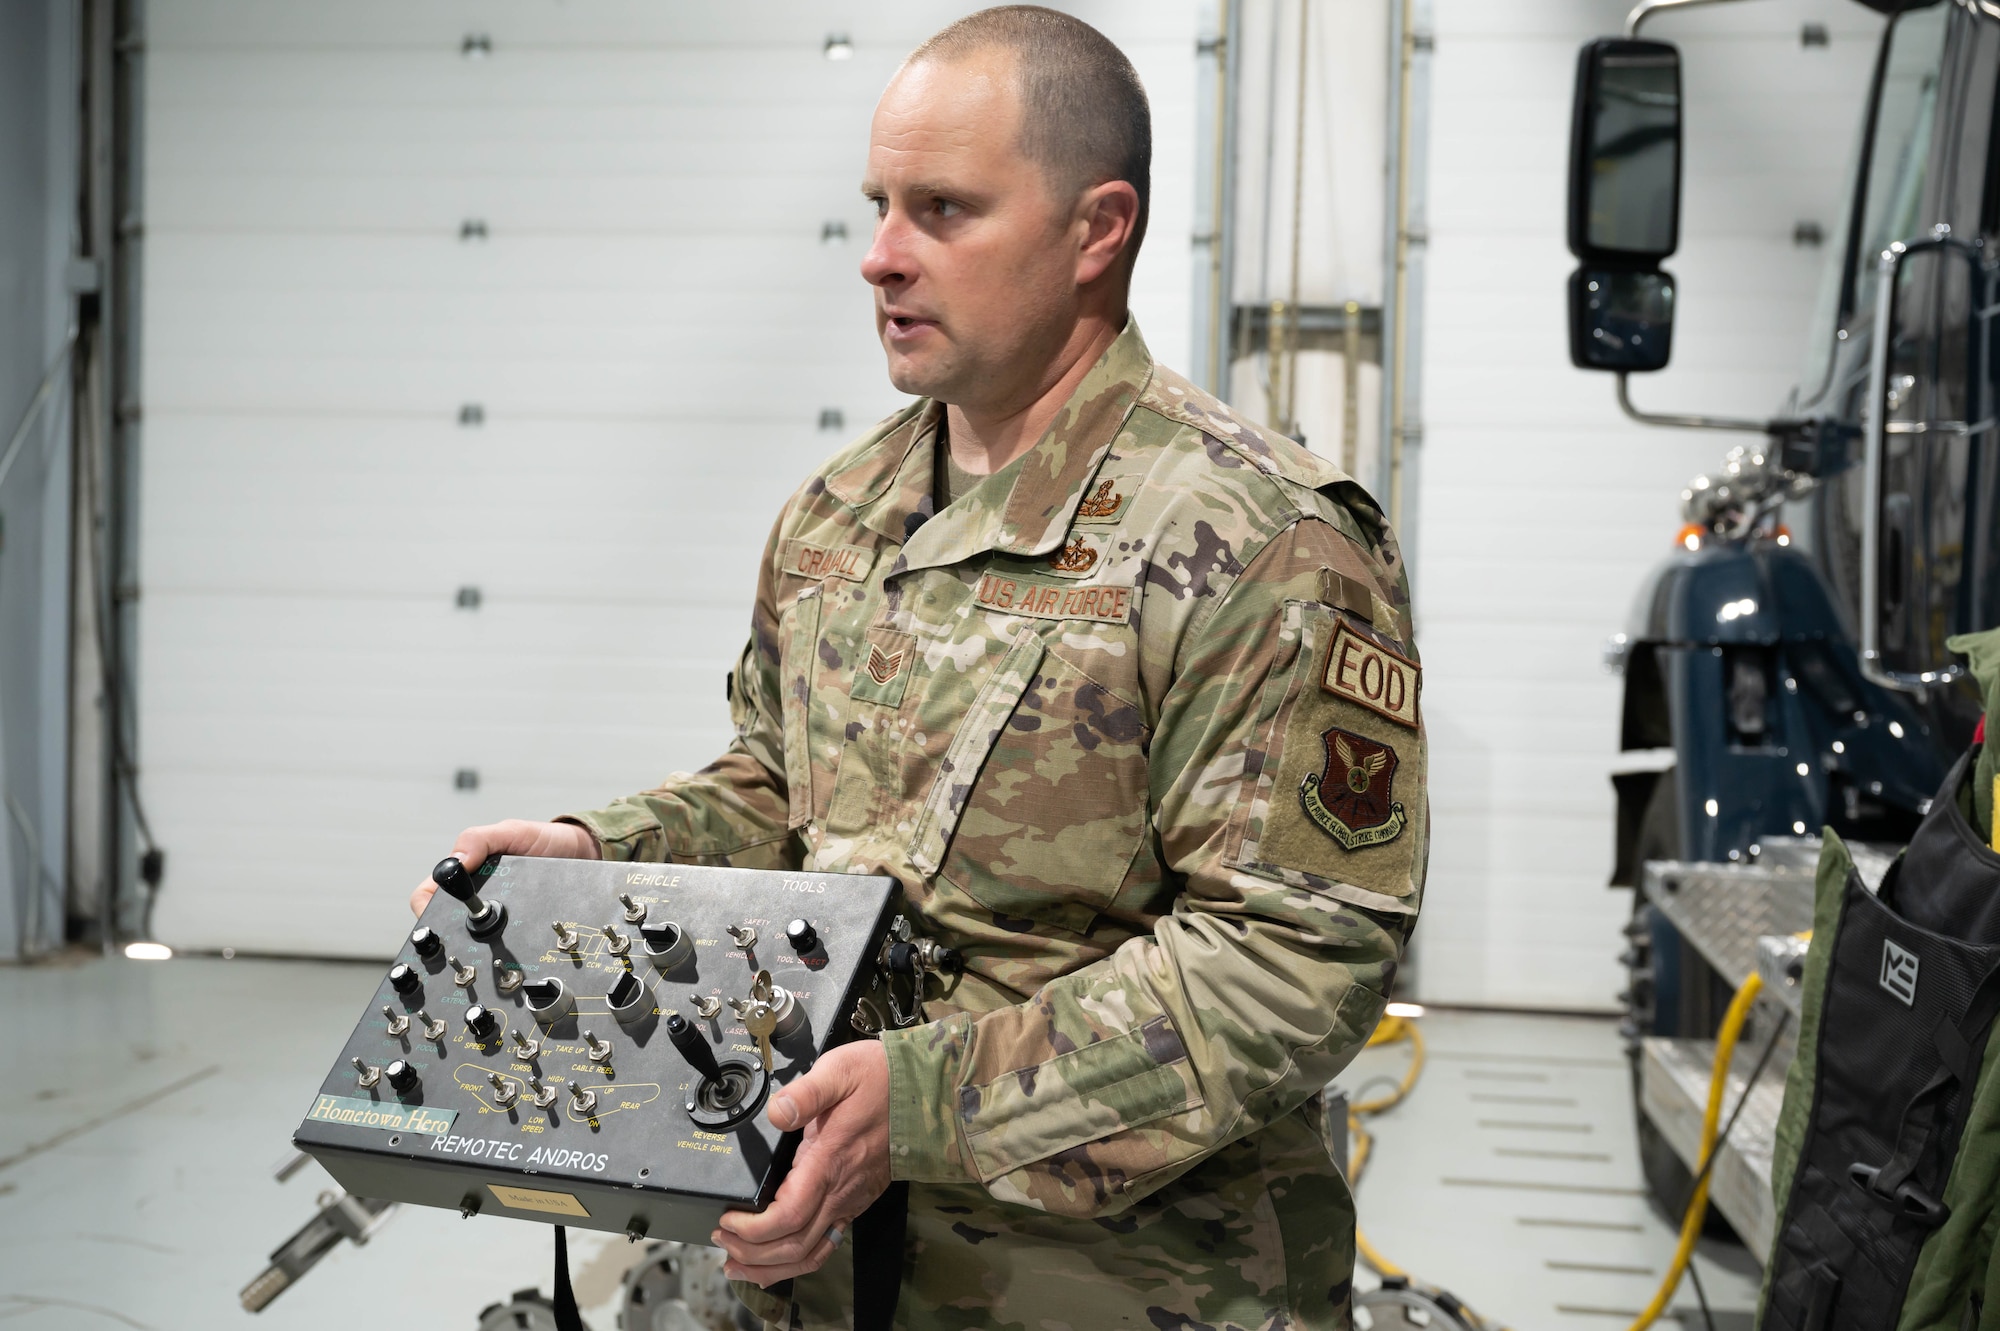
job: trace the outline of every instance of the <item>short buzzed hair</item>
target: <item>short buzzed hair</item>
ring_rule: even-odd
[[[1020,146],[1027,157],[1043,167],[1060,191],[1078,194],[1093,186],[1118,179],[1131,183],[1138,196],[1138,212],[1125,256],[1128,268],[1144,238],[1149,210],[1151,142],[1150,106],[1137,72],[1122,51],[1094,27],[1067,14],[1037,5],[1006,5],[978,11],[947,26],[916,49],[906,63],[955,61],[989,49],[1004,49],[1015,55],[1023,114]]]

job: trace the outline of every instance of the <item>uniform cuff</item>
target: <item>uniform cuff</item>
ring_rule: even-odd
[[[636,804],[620,801],[601,809],[560,815],[552,821],[578,825],[589,831],[597,842],[601,859],[609,861],[657,861],[665,857],[651,852],[663,839],[663,829],[650,812]]]
[[[942,1021],[883,1032],[880,1038],[887,1057],[889,1073],[890,1166],[893,1180],[938,1183],[974,1182],[958,1120],[958,1084],[973,1025],[971,1014],[959,1014]]]

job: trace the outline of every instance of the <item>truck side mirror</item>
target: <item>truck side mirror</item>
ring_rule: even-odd
[[[1569,320],[1572,363],[1578,368],[1622,372],[1647,372],[1665,368],[1671,353],[1674,289],[1672,275],[1662,272],[1586,263],[1573,272],[1569,285]]]
[[[1606,37],[1587,44],[1580,50],[1574,94],[1568,192],[1568,242],[1572,253],[1585,262],[1605,261],[1649,269],[1677,249],[1681,163],[1681,88],[1678,50],[1669,43]]]
[[[1678,51],[1668,43],[1606,37],[1587,44],[1580,50],[1574,93],[1568,191],[1568,244],[1582,264],[1570,279],[1568,304],[1571,358],[1578,368],[1630,373],[1662,370],[1671,356],[1674,280],[1657,265],[1677,249],[1681,145],[1681,95]]]

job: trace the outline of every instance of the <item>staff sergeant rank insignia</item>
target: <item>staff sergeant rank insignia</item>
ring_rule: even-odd
[[[1392,747],[1336,727],[1323,732],[1327,763],[1322,773],[1307,775],[1300,784],[1300,802],[1308,818],[1346,850],[1352,851],[1389,842],[1402,833],[1408,821],[1404,805],[1390,799],[1398,759]]]

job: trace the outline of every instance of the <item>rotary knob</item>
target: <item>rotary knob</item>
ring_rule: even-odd
[[[467,1009],[464,1020],[467,1030],[477,1038],[483,1040],[494,1034],[499,1026],[499,1016],[492,1009],[480,1004],[475,1004]]]
[[[442,951],[444,945],[442,937],[434,930],[426,926],[420,926],[412,932],[410,941],[416,953],[422,958],[434,958]]]
[[[809,953],[818,947],[820,940],[812,924],[808,921],[802,918],[791,920],[786,929],[786,938],[793,951],[801,955]]]
[[[399,963],[390,970],[388,978],[393,989],[400,994],[407,996],[420,992],[422,985],[422,977],[415,969],[406,964]]]
[[[399,1094],[406,1094],[418,1087],[419,1079],[416,1069],[406,1061],[398,1059],[388,1064],[383,1073],[392,1088]]]

